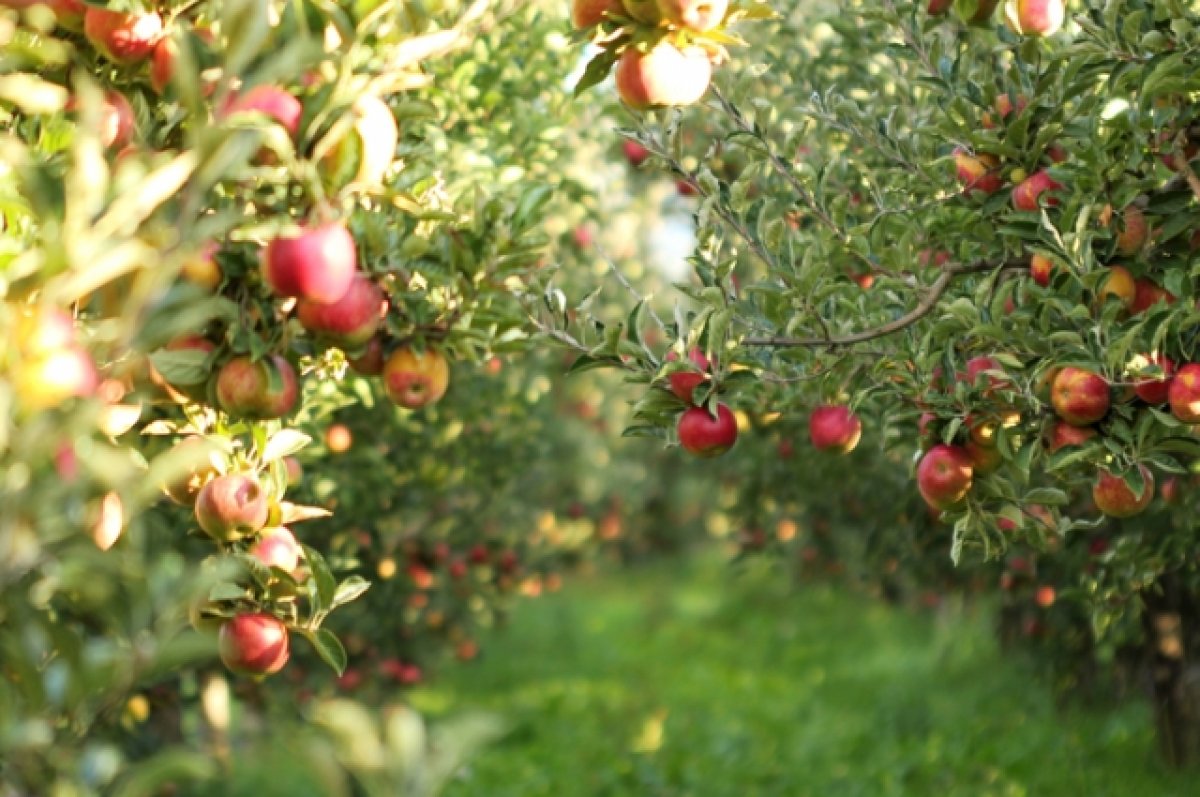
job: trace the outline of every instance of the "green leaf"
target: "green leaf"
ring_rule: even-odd
[[[311,573],[314,585],[315,612],[325,612],[331,610],[337,589],[337,582],[335,577],[321,553],[307,545],[302,546]]]
[[[303,634],[311,643],[322,659],[340,676],[344,673],[347,663],[347,655],[344,647],[336,635],[327,629],[322,628],[314,631],[303,630]]]
[[[284,428],[270,436],[261,453],[261,460],[263,464],[267,464],[299,452],[311,442],[312,438],[306,434],[297,430]]]
[[[178,385],[192,385],[204,382],[210,375],[210,353],[196,349],[188,349],[172,351],[163,349],[150,353],[149,358],[153,366],[167,383]]]
[[[370,588],[371,584],[360,576],[354,575],[344,580],[338,586],[331,603],[331,609],[356,600]]]

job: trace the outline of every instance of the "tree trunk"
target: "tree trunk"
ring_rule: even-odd
[[[1161,750],[1167,762],[1173,767],[1186,767],[1200,762],[1200,666],[1196,662],[1197,612],[1196,597],[1181,589],[1177,578],[1169,574],[1158,582],[1158,589],[1143,592],[1144,606],[1143,618],[1157,727]]]

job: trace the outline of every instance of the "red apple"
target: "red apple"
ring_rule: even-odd
[[[622,14],[624,9],[621,0],[573,0],[572,9],[572,20],[576,28],[585,29],[598,24],[605,19],[607,14]]]
[[[401,348],[394,351],[385,363],[382,375],[384,390],[391,401],[399,406],[415,410],[438,401],[445,395],[449,380],[449,365],[445,357],[436,349],[427,349],[421,353],[409,348]]]
[[[1015,208],[1020,211],[1037,211],[1039,207],[1039,197],[1044,193],[1060,190],[1064,187],[1050,176],[1045,170],[1040,170],[1027,177],[1012,190],[1012,202]],[[1045,200],[1046,207],[1058,206],[1059,200],[1055,197],[1048,194]]]
[[[1159,494],[1165,504],[1174,504],[1180,499],[1180,479],[1174,476],[1170,476],[1162,482],[1159,488]]]
[[[110,60],[122,64],[134,64],[148,58],[162,33],[162,20],[158,13],[147,13],[141,14],[112,11],[96,6],[89,5],[85,12],[83,26],[85,37],[99,52]]]
[[[701,349],[693,348],[689,354],[689,360],[698,370],[677,371],[668,376],[670,391],[682,400],[691,405],[695,389],[708,380],[711,364]],[[674,351],[666,353],[666,361],[676,361],[679,356]]]
[[[350,288],[342,298],[335,302],[327,304],[301,298],[297,305],[297,315],[303,327],[311,333],[341,348],[353,350],[363,347],[373,338],[382,321],[381,311],[384,301],[383,293],[371,279],[360,273],[355,275]]]
[[[1056,592],[1053,586],[1043,585],[1038,587],[1035,593],[1035,603],[1040,607],[1044,609],[1048,608],[1054,604],[1056,599]]]
[[[650,155],[650,151],[644,146],[638,142],[626,138],[622,143],[622,149],[625,156],[629,163],[634,167],[638,167],[647,160]]]
[[[302,553],[301,547],[291,531],[285,527],[266,528],[259,538],[249,550],[249,554],[267,567],[275,567],[289,574],[296,570],[299,565]]]
[[[1006,0],[1004,10],[1005,21],[1010,30],[1018,34],[1030,36],[1041,37],[1053,35],[1061,28],[1065,18],[1065,8],[1066,0]]]
[[[1142,355],[1135,359],[1134,365],[1136,370],[1145,371],[1151,366],[1158,366],[1163,372],[1162,378],[1136,378],[1134,389],[1137,396],[1148,404],[1158,405],[1166,403],[1169,398],[1169,389],[1175,370],[1175,363],[1159,353],[1149,355]]]
[[[971,461],[974,474],[985,475],[992,473],[1000,467],[1003,462],[1003,457],[997,448],[979,443],[972,439],[967,441],[963,447]]]
[[[1135,279],[1128,269],[1115,265],[1109,267],[1107,276],[1101,285],[1098,296],[1101,302],[1107,301],[1110,297],[1119,301],[1127,310],[1131,309],[1135,301],[1137,290]]]
[[[294,234],[284,234],[272,240],[264,249],[262,263],[265,281],[276,295],[282,297],[294,297],[314,302],[330,304],[340,301],[352,287],[357,270],[357,251],[354,240],[346,226],[338,221],[318,226],[304,227]]]
[[[712,74],[712,65],[706,52],[697,46],[681,50],[665,40],[644,54],[632,46],[625,50],[618,62],[615,75],[618,93],[623,101],[635,110],[644,110],[655,107],[692,105],[700,100],[707,90]]]
[[[1098,434],[1096,430],[1090,427],[1073,426],[1062,421],[1056,421],[1051,429],[1047,445],[1049,452],[1055,452],[1065,447],[1081,445]]]
[[[994,102],[994,107],[997,115],[994,119],[991,114],[986,111],[981,118],[981,124],[986,129],[993,129],[997,127],[998,121],[1003,121],[1015,110],[1019,115],[1028,106],[1028,99],[1023,95],[1017,95],[1015,107],[1009,93],[1002,93],[997,96]]]
[[[1108,412],[1110,405],[1109,383],[1102,377],[1084,369],[1069,366],[1060,370],[1055,376],[1051,390],[1051,401],[1055,411],[1061,419],[1074,426],[1087,426],[1103,418]]]
[[[1161,301],[1171,305],[1176,301],[1176,297],[1147,278],[1137,278],[1135,282],[1135,294],[1129,308],[1131,313],[1138,314],[1147,310]]]
[[[293,138],[297,136],[304,107],[297,98],[278,86],[264,84],[230,96],[218,115],[218,119],[224,119],[236,113],[253,112],[261,113],[269,117],[286,129]]]
[[[291,364],[281,356],[273,354],[256,362],[246,355],[236,357],[224,364],[218,372],[216,386],[217,401],[223,410],[233,417],[260,420],[281,418],[291,413],[295,408],[299,395],[299,382],[295,371]]]
[[[289,657],[289,640],[287,627],[274,616],[263,613],[238,614],[222,625],[218,637],[218,649],[221,660],[229,670],[238,674],[262,676],[277,673],[284,667]]]
[[[927,13],[932,16],[937,16],[944,15],[950,9],[953,4],[953,0],[928,0],[927,7]]]
[[[1054,270],[1054,264],[1052,260],[1040,254],[1033,254],[1030,263],[1030,274],[1034,282],[1040,286],[1044,287],[1048,287]]]
[[[200,489],[195,504],[195,516],[200,527],[217,541],[230,542],[256,533],[267,524],[269,510],[267,494],[254,476],[247,474],[230,474],[212,478]]]
[[[1135,205],[1130,205],[1123,211],[1123,225],[1116,237],[1116,245],[1118,253],[1129,256],[1136,255],[1142,249],[1149,237],[1149,227],[1143,211]]]
[[[705,407],[691,407],[680,416],[677,429],[680,443],[684,449],[697,456],[704,458],[714,457],[726,452],[735,444],[738,434],[737,423],[734,415],[726,405],[718,403],[716,417],[712,416]]]
[[[303,467],[299,461],[294,457],[289,456],[284,458],[283,462],[286,470],[286,482],[288,486],[294,486],[299,484],[303,477]]]
[[[861,420],[845,405],[824,405],[815,409],[811,414],[809,420],[809,431],[813,446],[819,450],[836,452],[844,454],[853,450],[860,440],[862,428]]]
[[[661,16],[670,24],[697,32],[705,32],[717,27],[724,20],[728,7],[728,0],[657,0]]]
[[[385,363],[384,349],[382,340],[376,335],[369,340],[360,356],[348,358],[348,364],[354,372],[364,376],[377,376],[382,374]]]
[[[1179,368],[1171,382],[1168,391],[1168,398],[1172,412],[1178,419],[1186,423],[1193,424],[1200,423],[1200,364],[1190,363]]]
[[[1155,494],[1155,481],[1152,473],[1143,465],[1138,466],[1144,483],[1141,495],[1136,495],[1121,477],[1101,470],[1093,487],[1093,501],[1101,512],[1112,517],[1127,518],[1139,514],[1147,508]]]
[[[1003,368],[998,360],[990,356],[977,356],[969,359],[966,364],[965,380],[972,386],[976,385],[980,376],[986,375],[986,387],[983,392],[988,396],[998,390],[1006,390],[1011,388],[1011,382],[1003,377],[995,376],[994,372],[1003,372]]]
[[[944,511],[953,507],[963,500],[973,485],[974,464],[970,455],[963,447],[951,445],[940,444],[933,447],[923,456],[918,465],[917,474],[918,488],[921,495],[931,508]]]
[[[956,148],[954,157],[957,177],[964,187],[964,193],[978,192],[984,195],[993,194],[1003,186],[1003,179],[999,173],[1000,162],[995,156],[985,153],[971,154],[962,148]]]

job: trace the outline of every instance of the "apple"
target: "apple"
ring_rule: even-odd
[[[300,483],[303,477],[303,466],[295,457],[289,456],[283,459],[286,472],[286,482],[288,486],[294,486]]]
[[[708,89],[712,73],[712,65],[705,50],[694,46],[681,50],[664,40],[648,52],[642,53],[634,47],[627,48],[618,61],[615,76],[618,93],[623,101],[635,110],[644,110],[655,107],[692,105],[700,100]]]
[[[918,491],[931,508],[942,511],[952,508],[963,500],[973,484],[974,464],[969,452],[961,446],[939,444],[929,449],[920,460],[917,470]]]
[[[1159,494],[1165,504],[1174,504],[1179,500],[1181,487],[1179,478],[1174,476],[1170,476],[1162,482],[1159,488]]]
[[[15,333],[17,347],[24,356],[29,357],[51,353],[58,350],[74,346],[77,341],[74,319],[70,314],[56,307],[44,305],[18,316]]]
[[[1054,264],[1052,260],[1040,254],[1032,254],[1030,264],[1030,274],[1034,282],[1040,286],[1044,287],[1048,287],[1054,270]]]
[[[1110,517],[1127,518],[1139,514],[1147,508],[1155,494],[1155,483],[1153,475],[1145,466],[1139,464],[1138,468],[1144,482],[1141,494],[1136,496],[1123,479],[1104,470],[1100,470],[1092,492],[1093,500],[1099,510]]]
[[[621,0],[573,0],[572,7],[572,21],[576,28],[583,29],[592,27],[604,20],[609,13],[620,14],[624,11]]]
[[[302,550],[293,533],[287,527],[279,526],[277,527],[264,529],[260,537],[249,550],[249,554],[267,567],[276,567],[289,574],[296,570],[300,562]]]
[[[399,139],[399,129],[392,111],[382,99],[373,95],[360,95],[351,108],[355,123],[320,160],[318,167],[329,182],[335,184],[350,184],[362,186],[377,186],[382,182],[394,160]]]
[[[179,478],[164,486],[164,491],[172,500],[181,505],[190,507],[195,505],[199,492],[207,482],[218,476],[219,472],[211,461],[212,454],[218,452],[219,448],[202,436],[195,435],[183,438],[172,450],[172,454],[195,464]]]
[[[1087,426],[1103,418],[1110,408],[1109,384],[1104,378],[1094,373],[1078,367],[1069,366],[1061,369],[1054,378],[1051,390],[1051,402],[1057,415],[1069,424],[1075,426]]]
[[[289,659],[289,640],[287,627],[274,616],[264,613],[238,614],[222,625],[218,637],[219,656],[226,667],[234,673],[259,676],[278,673]]]
[[[1140,355],[1132,362],[1134,372],[1143,372],[1152,366],[1157,366],[1163,373],[1162,378],[1144,377],[1135,379],[1134,390],[1137,396],[1143,401],[1149,404],[1158,405],[1166,403],[1169,398],[1169,388],[1176,369],[1175,363],[1159,353],[1148,355]]]
[[[695,32],[703,33],[719,26],[724,20],[728,7],[728,0],[657,0],[661,17],[674,26],[683,27]]]
[[[815,409],[811,414],[809,420],[809,431],[812,444],[816,449],[824,451],[833,451],[844,454],[851,452],[859,442],[862,430],[861,420],[845,405],[824,405]]]
[[[1053,453],[1065,447],[1077,446],[1081,445],[1098,434],[1095,429],[1087,426],[1074,426],[1062,421],[1056,421],[1051,428],[1047,445],[1049,451]]]
[[[181,267],[180,276],[185,281],[210,292],[215,291],[220,285],[223,279],[223,272],[215,257],[220,245],[215,242],[208,242],[201,247],[199,251],[193,253],[185,259]]]
[[[325,436],[325,444],[327,449],[333,453],[343,453],[350,449],[353,443],[353,437],[350,429],[343,424],[332,424],[326,431]]]
[[[931,249],[922,249],[918,254],[918,262],[923,267],[928,267],[932,264],[936,267],[940,268],[950,262],[951,255],[948,251],[940,250],[935,252]]]
[[[639,22],[655,26],[661,21],[661,13],[659,9],[657,0],[622,0],[626,15]]]
[[[85,14],[88,7],[82,0],[43,0],[44,4],[54,12],[57,24],[65,29],[75,32],[82,32]]]
[[[162,33],[162,19],[158,13],[128,13],[112,11],[96,6],[89,5],[84,13],[83,28],[85,37],[105,57],[120,64],[134,64],[149,58]]]
[[[1176,301],[1176,297],[1172,294],[1159,286],[1151,280],[1146,278],[1137,278],[1135,282],[1135,295],[1129,309],[1132,314],[1138,314],[1149,309],[1161,301],[1171,305]]]
[[[342,298],[332,303],[324,303],[302,298],[297,304],[297,315],[302,326],[312,334],[343,349],[355,350],[364,347],[373,339],[382,321],[381,312],[384,305],[383,292],[371,279],[360,273],[355,273],[350,287]]]
[[[693,396],[695,389],[708,380],[711,364],[701,349],[693,348],[689,354],[689,360],[698,370],[677,371],[668,375],[669,388],[672,393],[689,404],[693,403]],[[666,361],[677,361],[678,355],[672,350],[666,356]]]
[[[972,439],[967,441],[963,447],[970,459],[973,467],[973,473],[981,475],[987,475],[998,469],[1003,462],[1003,458],[998,449],[992,446],[981,444]]]
[[[978,192],[984,195],[993,194],[1003,186],[1003,179],[999,173],[1000,162],[995,156],[985,153],[971,154],[962,148],[956,148],[954,158],[958,180],[964,185],[964,193]]]
[[[735,444],[738,434],[737,422],[733,413],[725,404],[717,403],[715,418],[705,407],[691,407],[680,416],[677,428],[678,436],[681,446],[690,453],[702,458],[714,457],[726,452]]]
[[[153,50],[149,72],[149,76],[152,89],[158,94],[164,94],[173,76],[180,47],[173,37],[168,35],[159,40]]]
[[[997,390],[1010,390],[1012,386],[1009,380],[1002,377],[995,376],[993,372],[1003,372],[1003,368],[999,361],[990,356],[977,356],[969,359],[966,364],[965,380],[972,386],[976,386],[980,376],[986,375],[986,387],[983,391],[984,395],[991,395]]]
[[[626,138],[622,143],[622,150],[629,163],[634,167],[638,167],[647,160],[650,155],[650,151],[644,146],[638,142]]]
[[[1004,10],[1005,24],[1016,34],[1039,37],[1050,36],[1059,31],[1064,22],[1066,0],[1006,0]]]
[[[297,98],[280,87],[268,84],[263,84],[230,96],[218,115],[218,119],[225,119],[236,113],[258,112],[266,115],[285,128],[293,139],[298,135],[301,118],[303,114],[303,106]]]
[[[998,125],[998,120],[1003,121],[1015,110],[1019,115],[1028,106],[1028,99],[1023,95],[1018,95],[1014,106],[1013,100],[1008,93],[1002,93],[996,97],[993,104],[998,118],[993,118],[991,114],[986,111],[981,118],[981,124],[986,129],[995,129]]]
[[[675,183],[677,192],[680,196],[689,197],[699,195],[700,191],[696,184],[688,179],[679,178]]]
[[[1149,227],[1143,211],[1135,205],[1130,205],[1123,211],[1123,224],[1116,236],[1116,245],[1118,253],[1129,256],[1135,255],[1143,248],[1149,237]]]
[[[200,490],[195,501],[195,516],[202,529],[213,538],[222,542],[230,542],[256,533],[267,524],[269,510],[267,494],[254,476],[247,474],[229,474],[212,478]]]
[[[1024,179],[1012,190],[1012,204],[1018,211],[1037,211],[1039,207],[1039,197],[1044,193],[1060,190],[1064,187],[1052,178],[1046,170],[1039,170]],[[1056,197],[1047,195],[1045,202],[1046,206],[1057,206],[1059,201]]]
[[[1171,382],[1168,391],[1168,398],[1172,413],[1180,420],[1186,423],[1193,424],[1200,423],[1200,364],[1190,363],[1179,368]]]
[[[111,90],[106,92],[100,120],[99,138],[105,147],[111,149],[120,149],[130,143],[136,128],[136,117],[132,107],[124,95],[117,91]]]
[[[1100,288],[1098,296],[1101,302],[1105,302],[1110,298],[1115,298],[1128,310],[1132,308],[1137,294],[1136,282],[1130,271],[1123,266],[1115,265],[1109,267],[1109,271]]]
[[[1040,607],[1044,609],[1051,607],[1055,603],[1056,597],[1056,592],[1053,586],[1045,585],[1041,585],[1036,590],[1034,599],[1036,604]]]
[[[364,376],[377,376],[382,374],[385,363],[384,348],[383,343],[379,336],[374,336],[367,343],[362,353],[356,357],[348,357],[348,364],[354,372]]]
[[[299,385],[296,373],[292,365],[280,355],[273,354],[256,362],[247,355],[238,356],[225,363],[218,372],[216,384],[216,398],[221,408],[232,417],[259,420],[282,418],[295,410],[299,395]]]
[[[449,380],[449,366],[445,356],[433,348],[418,352],[410,348],[404,347],[393,352],[384,365],[382,376],[385,393],[392,402],[402,407],[414,410],[439,401],[446,393]]]
[[[51,409],[59,406],[70,398],[91,396],[98,384],[97,371],[90,355],[81,347],[71,346],[53,350],[22,361],[15,375],[14,384],[16,393],[21,405],[27,409],[35,411]]]
[[[927,9],[927,13],[932,16],[937,16],[944,15],[950,8],[953,4],[953,0],[928,0]]]
[[[273,292],[280,297],[290,297],[328,304],[340,301],[352,287],[357,269],[357,251],[354,240],[346,226],[339,222],[330,222],[317,226],[302,227],[295,233],[282,234],[268,243],[263,252],[262,263],[264,279]]]

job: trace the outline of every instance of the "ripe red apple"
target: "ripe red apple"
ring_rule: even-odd
[[[1155,494],[1155,481],[1152,473],[1143,465],[1138,465],[1144,484],[1141,494],[1136,496],[1123,479],[1101,469],[1093,486],[1093,500],[1099,510],[1108,516],[1120,518],[1127,518],[1139,514],[1147,508]]]
[[[1168,398],[1172,412],[1178,419],[1186,423],[1193,424],[1200,423],[1200,364],[1190,363],[1179,368],[1171,382],[1168,391]]]
[[[999,172],[1000,162],[995,156],[985,153],[971,154],[962,148],[956,148],[954,157],[957,177],[964,187],[964,193],[978,192],[984,195],[993,194],[1003,186],[1003,179]]]
[[[445,395],[449,380],[449,365],[444,355],[432,348],[419,353],[412,349],[405,347],[396,350],[386,361],[382,376],[384,390],[391,401],[399,406],[415,410],[438,401]]]
[[[368,187],[380,184],[394,161],[399,140],[399,129],[390,107],[379,97],[364,94],[357,98],[351,109],[354,119],[353,125],[322,158],[318,165],[326,181],[336,186],[351,184]]]
[[[1138,314],[1147,310],[1159,302],[1164,301],[1168,304],[1173,304],[1176,300],[1175,296],[1159,286],[1151,280],[1146,278],[1136,278],[1135,283],[1135,294],[1129,309],[1132,314]]]
[[[675,181],[677,192],[680,196],[689,197],[699,195],[700,191],[698,187],[691,180],[680,178]]]
[[[112,11],[96,6],[89,5],[85,12],[83,26],[85,37],[99,52],[110,60],[122,64],[134,64],[148,58],[162,33],[162,20],[158,13],[147,13],[141,14]]]
[[[218,115],[218,119],[224,119],[236,113],[255,112],[265,114],[286,129],[293,139],[297,136],[304,107],[297,98],[280,87],[268,84],[263,84],[230,96]]]
[[[1103,377],[1081,368],[1069,366],[1060,370],[1055,377],[1051,389],[1051,402],[1055,411],[1061,419],[1074,426],[1087,426],[1103,418],[1110,408],[1110,396],[1108,383]]]
[[[256,362],[246,355],[236,357],[224,364],[218,372],[216,386],[216,397],[221,408],[233,417],[260,420],[282,418],[294,410],[299,396],[299,382],[295,371],[291,364],[281,356],[273,354]]]
[[[1099,290],[1099,298],[1102,303],[1106,301],[1111,297],[1119,301],[1128,310],[1132,308],[1136,297],[1137,289],[1134,277],[1128,270],[1122,266],[1115,265],[1108,268],[1108,273]]]
[[[384,349],[382,340],[376,335],[369,340],[360,356],[348,358],[348,364],[354,372],[364,376],[377,376],[382,374],[385,363]]]
[[[970,455],[963,447],[951,445],[940,444],[933,447],[923,456],[918,465],[917,474],[918,488],[921,495],[931,508],[944,511],[953,507],[963,500],[973,485],[974,464]]]
[[[1035,603],[1040,607],[1044,609],[1051,607],[1055,603],[1056,597],[1056,592],[1053,586],[1043,585],[1038,587],[1035,593]]]
[[[119,149],[130,143],[136,128],[136,117],[132,107],[124,95],[117,91],[111,90],[106,92],[100,120],[99,138],[105,147],[111,149]]]
[[[382,321],[381,312],[384,301],[383,293],[375,283],[365,275],[358,273],[354,277],[349,289],[342,298],[332,303],[321,303],[308,299],[301,299],[297,305],[297,315],[303,327],[311,333],[341,348],[353,350],[363,347],[373,338]]]
[[[809,420],[809,431],[813,446],[819,450],[836,452],[844,454],[851,452],[859,442],[862,430],[861,420],[845,405],[824,405],[815,409],[811,414]]]
[[[1137,396],[1145,402],[1149,404],[1157,405],[1166,403],[1169,398],[1169,388],[1176,369],[1174,362],[1159,353],[1148,355],[1139,355],[1132,364],[1135,371],[1144,372],[1152,366],[1158,366],[1163,372],[1162,378],[1144,377],[1135,380],[1134,390]]]
[[[691,407],[680,416],[677,429],[679,441],[683,448],[696,456],[704,458],[714,457],[726,452],[735,444],[738,434],[737,423],[734,415],[726,405],[718,403],[716,417],[712,416],[705,407]]]
[[[701,349],[693,348],[689,354],[689,360],[698,370],[677,371],[668,376],[669,387],[670,391],[683,401],[691,404],[695,389],[709,379],[708,371],[712,365]],[[677,361],[678,355],[672,350],[666,354],[666,361]]]
[[[1039,207],[1039,198],[1042,194],[1047,193],[1045,204],[1049,207],[1057,206],[1059,202],[1058,198],[1050,195],[1046,192],[1061,190],[1063,186],[1052,178],[1046,170],[1039,170],[1024,179],[1012,191],[1012,202],[1015,208],[1020,211],[1037,211]]]
[[[628,139],[622,140],[622,149],[625,156],[629,163],[634,167],[638,167],[647,160],[650,155],[650,151],[644,146],[638,142]]]
[[[697,46],[681,50],[665,40],[644,54],[633,47],[626,49],[618,61],[615,75],[618,93],[623,101],[635,110],[644,110],[655,107],[692,105],[700,100],[707,90],[712,74],[712,65],[706,52]]]
[[[293,533],[284,526],[264,529],[259,538],[249,550],[249,554],[267,567],[276,567],[289,574],[296,570],[300,562],[302,550]]]
[[[304,227],[294,234],[284,234],[272,240],[263,250],[262,263],[265,282],[276,295],[282,297],[294,297],[314,302],[330,304],[340,301],[352,287],[357,269],[357,251],[354,240],[346,226],[338,221],[317,226]]]
[[[572,20],[576,28],[585,29],[598,24],[605,19],[607,13],[620,14],[624,11],[621,0],[573,0],[572,9]]]
[[[718,26],[724,20],[728,7],[728,0],[657,0],[661,16],[672,25],[683,27],[696,32],[706,32]]]
[[[991,114],[986,111],[981,118],[981,124],[986,129],[993,129],[997,127],[998,121],[1004,121],[1015,109],[1018,114],[1024,111],[1028,104],[1028,99],[1023,95],[1017,95],[1015,106],[1008,92],[997,95],[994,104],[997,117],[993,118]]]
[[[992,356],[977,356],[969,359],[966,364],[965,380],[972,386],[976,385],[980,376],[986,375],[986,387],[983,392],[988,396],[998,390],[1006,390],[1011,388],[1011,382],[1003,377],[995,376],[993,372],[1003,372],[1003,366]]]
[[[1040,286],[1044,287],[1048,287],[1054,270],[1054,264],[1052,260],[1040,254],[1033,254],[1030,263],[1030,274],[1034,282]]]
[[[85,14],[88,7],[80,0],[44,0],[44,4],[54,12],[57,24],[65,29],[75,32],[82,32]]]
[[[353,437],[350,429],[343,424],[332,424],[326,431],[325,436],[325,444],[327,449],[333,453],[343,453],[350,449],[353,443]]]
[[[256,533],[267,524],[269,510],[267,494],[254,476],[247,474],[229,474],[210,479],[200,490],[195,503],[195,516],[200,527],[213,538],[222,542],[230,542]]]
[[[1081,445],[1098,434],[1096,430],[1090,427],[1073,426],[1063,421],[1056,421],[1051,429],[1047,445],[1049,452],[1055,452],[1065,447]]]
[[[246,675],[267,675],[279,672],[289,659],[289,640],[287,627],[274,616],[264,613],[237,614],[222,625],[218,637],[218,649],[221,660],[231,672]]]
[[[1060,29],[1064,21],[1066,0],[1005,0],[1004,16],[1007,26],[1015,33],[1022,35],[1041,37],[1053,35]]]
[[[1130,205],[1123,211],[1123,224],[1116,236],[1116,245],[1118,253],[1129,256],[1135,255],[1142,249],[1149,237],[1149,227],[1143,211],[1135,205]]]

